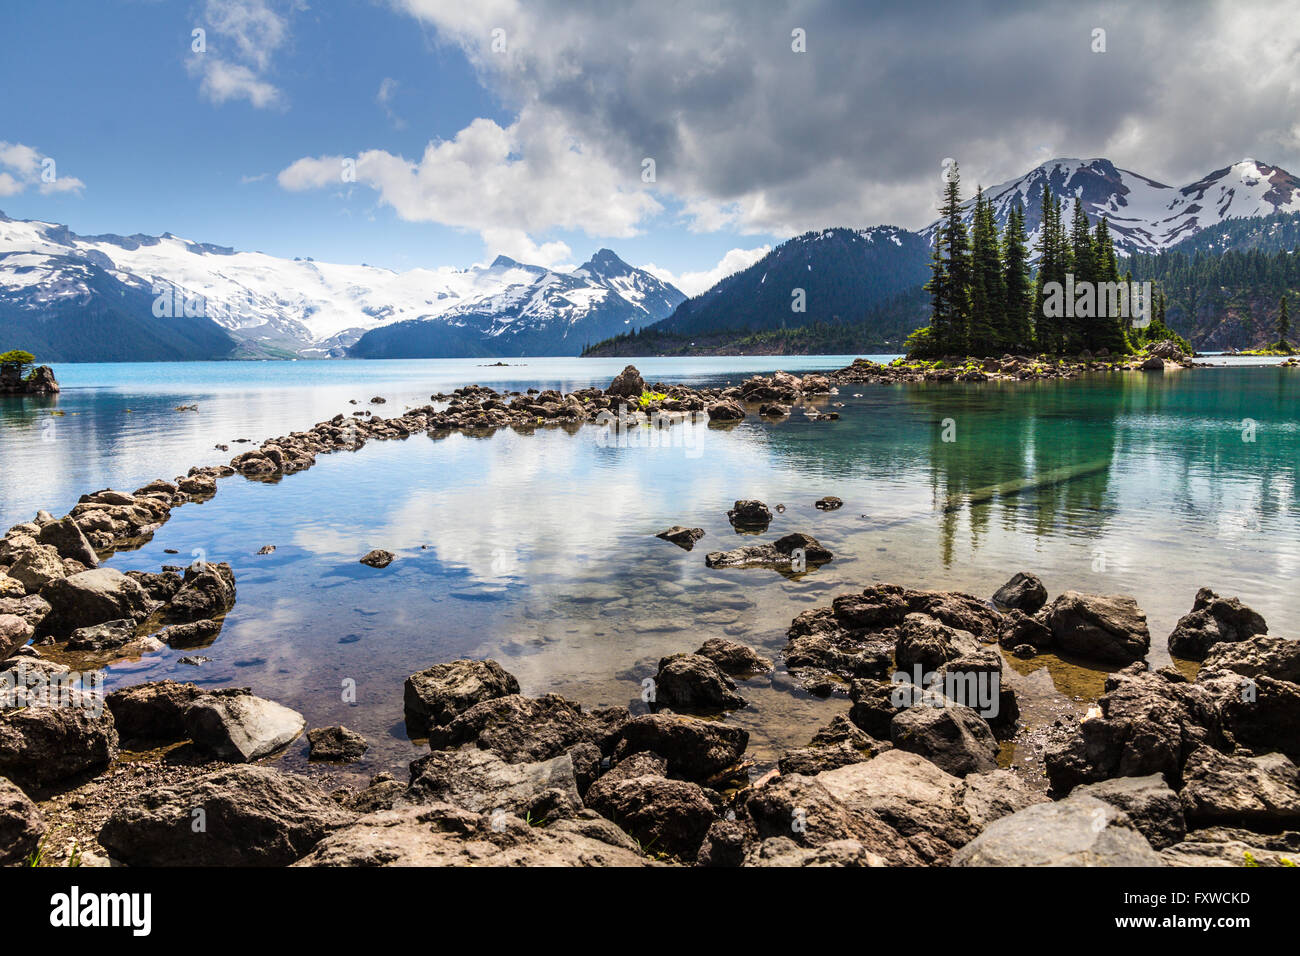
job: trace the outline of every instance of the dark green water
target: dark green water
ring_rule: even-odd
[[[1267,617],[1273,633],[1295,636],[1300,536],[1298,489],[1300,371],[1275,368],[1217,368],[1162,374],[1123,373],[1067,382],[841,388],[841,421],[813,423],[798,413],[777,425],[750,420],[728,430],[710,429],[692,447],[602,446],[595,429],[373,443],[359,452],[322,456],[316,468],[273,485],[227,479],[211,503],[181,508],[144,550],[111,559],[122,570],[185,562],[194,550],[235,567],[240,599],[201,669],[180,665],[172,650],[111,668],[109,684],[167,677],[246,686],[303,711],[312,726],[341,722],[371,738],[373,751],[358,771],[399,770],[419,747],[404,738],[401,683],[411,671],[460,655],[495,657],[520,678],[525,693],[560,692],[589,705],[639,703],[640,683],[665,653],[692,650],[710,636],[732,636],[777,656],[792,616],[873,581],[965,590],[985,597],[1020,568],[1040,573],[1052,595],[1066,589],[1133,594],[1150,617],[1154,662],[1167,661],[1163,640],[1201,585],[1239,596]],[[834,562],[794,580],[763,570],[714,571],[704,567],[704,552],[743,543],[724,517],[733,499],[753,497],[784,506],[765,539],[804,530],[835,552]],[[751,707],[728,718],[752,730],[751,753],[761,762],[806,739],[846,703],[814,700],[791,690],[780,671],[773,681],[743,685]],[[708,535],[689,554],[653,536],[672,523],[703,527]],[[400,556],[383,572],[360,565],[357,557],[379,546]],[[828,493],[845,499],[843,510],[823,514],[812,503]],[[1065,671],[1053,676],[1070,695],[1078,690]],[[1016,669],[1032,675],[1048,662],[1031,660]],[[347,681],[356,682],[356,703],[343,700]],[[301,762],[305,743],[283,759]]]

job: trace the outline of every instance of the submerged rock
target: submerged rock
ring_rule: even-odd
[[[833,554],[810,535],[799,533],[791,533],[769,544],[747,546],[724,552],[711,552],[706,555],[705,564],[711,568],[732,568],[765,567],[797,573],[811,566],[818,566],[833,560]]]
[[[761,531],[765,530],[772,520],[773,514],[764,502],[757,500],[736,500],[732,508],[727,511],[728,520],[737,530],[754,530]]]
[[[342,726],[332,726],[324,728],[315,728],[308,731],[309,753],[307,758],[311,761],[350,762],[362,759],[369,746],[365,737]]]
[[[816,508],[823,511],[829,511],[836,510],[843,506],[843,502],[840,498],[833,496],[825,496],[814,503]]]
[[[683,526],[673,526],[655,536],[671,542],[686,550],[691,550],[696,542],[705,535],[704,530],[699,528],[687,528]]]

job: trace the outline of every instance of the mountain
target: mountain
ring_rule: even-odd
[[[866,230],[832,229],[807,233],[781,245],[749,269],[726,278],[701,295],[682,304],[672,316],[640,332],[633,343],[626,337],[600,343],[586,354],[662,354],[720,353],[728,350],[804,349],[806,343],[859,343],[860,351],[890,347],[927,320],[918,289],[927,279],[936,221],[917,233],[884,225]],[[1125,256],[1158,253],[1198,241],[1209,252],[1222,251],[1226,243],[1256,243],[1275,249],[1295,235],[1296,224],[1286,218],[1300,210],[1300,179],[1283,169],[1250,159],[1219,169],[1186,186],[1174,187],[1117,167],[1107,159],[1053,159],[1010,181],[984,190],[994,205],[999,231],[1017,204],[1024,206],[1031,250],[1041,228],[1043,186],[1067,203],[1080,198],[1092,222],[1106,216],[1118,252]],[[794,288],[806,289],[807,313],[791,312],[791,295]],[[975,211],[973,194],[962,206],[968,227]],[[1249,223],[1269,223],[1267,235],[1256,235]],[[795,327],[808,330],[800,335],[784,334]],[[966,181],[962,191],[974,193],[974,185]]]
[[[79,236],[60,224],[11,219],[0,213],[0,341],[22,345],[50,360],[69,360],[343,356],[355,345],[359,356],[577,354],[585,343],[663,318],[685,298],[676,288],[628,265],[604,248],[579,269],[564,273],[500,257],[488,267],[394,270],[275,257],[165,235]],[[397,324],[400,331],[361,343],[368,332]],[[447,351],[427,351],[420,343],[440,343]]]
[[[610,250],[604,248],[573,272],[555,272],[499,256],[479,278],[481,286],[498,280],[498,288],[449,307],[438,317],[401,321],[368,331],[347,351],[350,356],[362,358],[395,358],[542,355],[578,355],[587,344],[651,323],[670,314],[686,297],[673,286],[625,263]]]
[[[862,230],[838,228],[809,232],[781,244],[749,268],[725,278],[704,293],[681,304],[671,316],[654,326],[655,331],[686,336],[707,332],[795,328],[817,322],[857,322],[876,306],[925,281],[929,273],[929,244],[918,235],[891,225]],[[796,312],[801,291],[803,310]]]
[[[1116,166],[1107,159],[1054,159],[1040,165],[1020,177],[985,190],[985,195],[993,201],[999,229],[1004,228],[1011,209],[1018,203],[1024,206],[1031,243],[1037,239],[1042,220],[1042,193],[1045,182],[1053,194],[1071,203],[1077,198],[1081,199],[1092,222],[1106,216],[1118,252],[1123,254],[1159,252],[1226,221],[1300,211],[1300,179],[1284,170],[1248,158],[1218,170],[1186,186],[1172,187]],[[973,216],[974,197],[962,205],[968,226]],[[935,222],[921,232],[929,241],[939,223]],[[966,182],[963,190],[973,192],[974,184]]]

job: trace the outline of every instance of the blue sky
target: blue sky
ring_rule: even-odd
[[[439,42],[435,28],[383,3],[265,4],[285,22],[287,37],[271,51],[262,77],[279,92],[274,103],[260,107],[244,96],[215,102],[190,67],[193,28],[205,27],[207,56],[238,52],[238,43],[215,33],[207,4],[90,1],[73,3],[3,4],[0,19],[5,54],[0,60],[0,142],[22,143],[55,160],[58,177],[79,179],[84,186],[63,193],[30,188],[0,198],[0,207],[8,216],[63,222],[79,233],[165,233],[278,255],[389,266],[468,266],[500,251],[518,254],[510,242],[494,249],[474,229],[407,220],[364,183],[293,192],[280,186],[277,174],[304,156],[349,155],[374,148],[418,160],[430,141],[450,140],[479,117],[506,126],[515,117],[480,80],[458,45]],[[735,246],[757,247],[778,237],[733,233],[691,234],[666,210],[639,223],[633,236],[608,235],[576,228],[548,228],[536,236],[542,242],[564,242],[572,251],[554,261],[578,263],[604,245],[636,264],[654,263],[676,272],[711,267]]]
[[[79,233],[164,233],[278,255],[389,266],[467,266],[500,253],[546,265],[578,264],[602,245],[695,293],[794,234],[830,226],[924,226],[933,219],[946,159],[958,158],[967,187],[1004,182],[1053,157],[1103,158],[1164,183],[1185,184],[1248,156],[1300,171],[1300,87],[1293,78],[1300,53],[1300,17],[1270,0],[1075,3],[1064,0],[951,3],[829,0],[608,0],[599,4],[557,0],[5,0],[0,8],[0,206],[9,216],[63,222]],[[56,162],[56,183],[38,179],[46,157]],[[191,50],[195,28],[206,30],[204,51]],[[655,180],[642,178],[646,158],[655,160]]]

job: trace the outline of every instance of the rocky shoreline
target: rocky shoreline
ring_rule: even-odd
[[[0,366],[0,396],[25,395],[49,395],[58,393],[60,388],[51,367],[42,365],[33,369],[26,378],[20,376],[20,367],[13,365]]]
[[[234,573],[225,562],[120,572],[99,563],[148,539],[177,507],[209,499],[230,474],[269,482],[312,467],[317,455],[412,435],[686,419],[723,428],[754,413],[776,418],[802,402],[809,417],[833,421],[839,413],[815,406],[842,384],[926,380],[954,369],[885,367],[861,360],[828,375],[754,377],[724,390],[646,384],[631,365],[605,389],[505,394],[470,385],[389,420],[361,410],[267,442],[229,461],[127,492],[87,494],[64,519],[42,512],[0,542],[0,864],[257,865],[1041,865],[1290,865],[1300,841],[1300,643],[1273,636],[1257,612],[1203,588],[1168,640],[1171,655],[1200,664],[1194,678],[1175,668],[1150,669],[1146,617],[1131,597],[1064,592],[1050,601],[1042,581],[1022,571],[990,598],[877,584],[800,614],[790,622],[782,661],[796,684],[814,696],[844,700],[845,710],[761,776],[746,758],[748,732],[726,721],[727,712],[746,707],[745,683],[775,666],[748,646],[716,637],[663,659],[643,689],[644,714],[620,707],[589,708],[554,694],[523,696],[518,681],[494,661],[447,660],[409,676],[400,703],[409,737],[429,744],[404,781],[380,773],[365,788],[330,788],[313,774],[280,772],[268,763],[306,732],[312,761],[334,768],[360,758],[368,742],[345,727],[311,728],[297,712],[245,690],[157,680],[98,695],[92,679],[53,659],[74,651],[92,664],[168,647],[202,648],[214,642],[236,597]],[[1005,768],[1001,746],[1023,729],[1009,661],[1043,653],[1084,660],[1110,671],[1102,697],[1081,721],[1063,713],[1041,741],[1042,780]],[[707,554],[709,567],[770,568],[789,575],[835,558],[810,535],[794,532],[773,543]],[[979,379],[1066,377],[1093,370],[1086,363],[1049,366],[1008,356]],[[728,514],[736,528],[766,525],[772,514],[762,502],[738,501]],[[690,550],[699,529],[677,526],[659,536]],[[374,551],[361,560],[382,568],[393,556]]]

